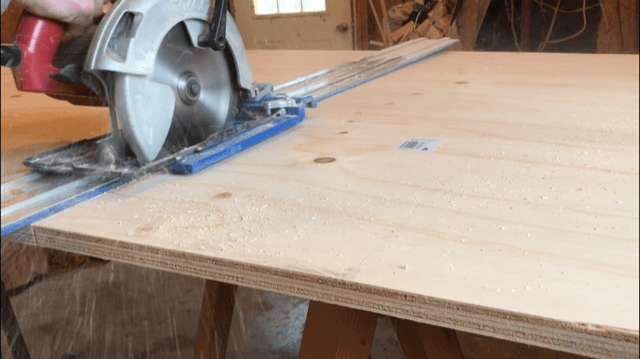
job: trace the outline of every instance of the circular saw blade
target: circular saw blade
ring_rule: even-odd
[[[173,153],[185,147],[193,145],[204,140],[211,134],[227,127],[228,123],[233,119],[238,101],[238,94],[233,85],[230,67],[224,52],[194,47],[187,33],[183,23],[179,23],[167,33],[157,54],[152,73],[145,77],[128,74],[117,74],[115,84],[115,108],[122,126],[123,134],[139,161],[143,164],[153,161],[161,153]]]

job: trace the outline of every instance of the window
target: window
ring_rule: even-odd
[[[318,12],[326,11],[326,7],[325,0],[253,0],[254,4],[255,14],[258,15],[287,14]]]

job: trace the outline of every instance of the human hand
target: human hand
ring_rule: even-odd
[[[74,37],[84,35],[92,35],[97,27],[94,23],[94,19],[102,15],[102,9],[103,5],[110,2],[109,0],[16,0],[17,3],[21,5],[28,11],[36,15],[63,22],[68,24],[69,26],[62,39],[63,42],[71,39]]]

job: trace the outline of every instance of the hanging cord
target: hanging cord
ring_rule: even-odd
[[[522,51],[521,47],[520,46],[515,28],[514,13],[514,1],[510,0],[511,4],[509,6],[508,0],[504,0],[505,6],[507,9],[507,16],[510,23],[513,36],[515,45],[518,51]]]
[[[532,0],[540,5],[540,11],[544,13],[546,7],[554,10],[554,11],[549,30],[545,39],[538,47],[538,51],[543,51],[547,45],[567,41],[576,37],[585,31],[587,22],[586,17],[586,11],[598,7],[600,7],[604,14],[604,10],[601,1],[599,0],[598,3],[587,6],[586,4],[586,0],[583,0],[583,5],[579,8],[568,10],[559,9],[560,1],[554,6],[547,3],[543,0]],[[553,40],[549,40],[557,17],[558,12],[567,14],[572,13],[577,13],[582,11],[583,17],[583,27],[576,33],[561,39]],[[513,0],[510,0],[510,5],[508,0],[504,0],[505,6],[507,9],[507,16],[510,23],[515,45],[519,51],[522,51],[518,41],[514,18],[514,5]],[[605,22],[607,22],[606,15],[605,17]]]
[[[576,13],[592,9],[597,7],[601,7],[600,2],[599,0],[598,3],[590,5],[585,7],[585,6],[578,8],[570,10],[566,10],[560,9],[557,11],[560,13]],[[554,6],[547,3],[541,0],[532,0],[537,3],[541,5],[541,11],[545,11],[543,7],[551,8],[549,9],[554,9]]]
[[[562,0],[558,0],[556,7],[554,8],[554,12],[551,21],[549,29],[547,32],[545,39],[539,46],[538,49],[539,52],[543,50],[545,46],[551,35],[558,12],[559,7]]]
[[[587,23],[586,14],[587,7],[586,6],[586,0],[583,0],[582,15],[583,13],[583,25],[581,29],[577,32],[569,36],[560,39],[554,40],[549,40],[554,24],[555,19],[558,12],[557,10],[560,2],[559,0],[555,10],[551,24],[544,42],[539,45],[538,51],[543,51],[547,44],[552,44],[567,41],[576,37],[583,33],[586,28]]]

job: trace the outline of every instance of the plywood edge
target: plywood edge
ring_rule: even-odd
[[[440,299],[351,282],[340,278],[334,278],[224,259],[218,259],[195,254],[97,237],[91,237],[33,225],[36,245],[81,254],[87,254],[126,263],[214,280],[348,307],[501,339],[599,358],[638,358],[639,346],[638,332],[617,328],[591,325],[587,323],[574,323]]]

